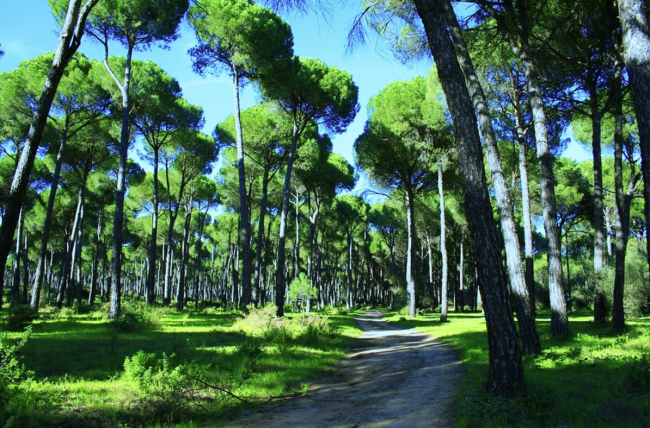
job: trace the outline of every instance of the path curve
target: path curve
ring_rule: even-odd
[[[462,369],[457,353],[449,346],[413,329],[405,329],[385,321],[381,312],[371,311],[355,319],[363,332],[358,345],[337,367],[337,375],[319,381],[307,395],[244,414],[227,426],[234,428],[256,427],[273,428],[350,428],[354,427],[374,428],[397,427],[411,428],[428,427],[453,427],[454,417],[454,392]]]

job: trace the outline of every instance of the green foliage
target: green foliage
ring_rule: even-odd
[[[287,67],[293,55],[293,38],[290,27],[276,14],[270,10],[246,0],[203,0],[196,3],[189,11],[190,20],[200,41],[199,45],[189,51],[193,61],[194,70],[202,75],[209,71],[218,73],[224,68],[231,76],[236,69],[239,78],[248,77],[256,79],[273,76]]]
[[[162,423],[167,423],[177,421],[189,411],[189,400],[193,392],[193,383],[187,373],[187,368],[182,365],[173,366],[172,361],[174,354],[169,356],[165,353],[159,358],[153,353],[147,353],[140,351],[134,355],[125,359],[123,377],[127,380],[135,383],[141,395],[139,406],[148,418],[153,418]]]
[[[38,315],[32,311],[28,305],[13,305],[9,310],[7,315],[3,323],[3,329],[6,331],[21,332],[25,330],[34,320],[38,318]]]
[[[161,327],[161,310],[153,308],[141,304],[139,305],[134,305],[130,311],[128,305],[118,317],[111,321],[109,325],[118,333],[126,334],[131,333],[139,333],[149,329],[157,329]]]
[[[650,319],[644,318],[630,322],[623,334],[610,326],[593,324],[591,313],[574,313],[571,317],[571,337],[563,340],[553,339],[550,334],[550,313],[541,311],[538,315],[537,324],[542,338],[542,351],[539,355],[526,357],[523,362],[527,384],[526,394],[515,400],[505,400],[484,391],[489,368],[489,355],[484,316],[480,313],[450,314],[450,323],[439,323],[435,314],[420,316],[414,320],[403,320],[400,324],[421,330],[451,344],[460,351],[465,370],[457,396],[458,414],[456,427],[549,427],[554,426],[643,427],[647,425],[647,416],[650,411],[649,391],[650,379],[650,363],[648,342],[650,327]],[[399,314],[395,313],[386,318],[398,321]]]
[[[33,375],[33,372],[26,370],[25,366],[19,360],[20,351],[24,348],[31,334],[31,327],[29,327],[21,336],[17,344],[11,345],[4,341],[0,342],[0,420],[6,418],[6,409],[12,401],[19,400],[22,393],[20,389],[20,382]]]
[[[632,365],[625,379],[625,384],[635,393],[642,394],[646,394],[650,392],[650,354],[643,354],[639,357],[635,357]]]
[[[354,83],[350,74],[335,67],[329,67],[319,60],[299,58],[294,70],[283,78],[263,86],[262,89],[266,96],[276,102],[287,112],[293,115],[300,126],[305,127],[310,121],[315,121],[333,133],[343,132],[352,121],[359,109],[358,100],[358,88]]]
[[[312,286],[310,280],[305,273],[300,273],[298,277],[293,280],[290,286],[290,291],[289,296],[290,300],[295,304],[304,308],[308,300],[315,298],[318,296],[316,287]]]

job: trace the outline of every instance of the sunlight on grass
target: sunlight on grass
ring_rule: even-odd
[[[643,359],[650,357],[650,317],[629,321],[625,331],[619,332],[608,325],[594,325],[590,313],[573,313],[570,318],[571,337],[564,340],[551,338],[549,313],[542,312],[538,316],[537,323],[542,342],[542,354],[523,358],[527,393],[517,400],[503,400],[485,392],[489,366],[485,320],[480,313],[450,313],[448,323],[439,323],[439,314],[418,315],[416,319],[410,320],[397,313],[389,313],[386,319],[420,330],[454,346],[460,353],[465,369],[458,391],[457,427],[650,427],[650,363]]]
[[[149,327],[136,325],[142,321],[125,320],[125,324],[114,324],[98,312],[82,315],[44,311],[33,325],[33,332],[22,352],[22,363],[34,373],[30,380],[22,383],[25,400],[19,426],[29,423],[33,426],[135,426],[159,423],[177,426],[193,426],[188,419],[215,426],[225,416],[251,406],[227,395],[217,395],[215,399],[206,399],[215,392],[206,388],[192,392],[194,398],[182,398],[187,392],[169,392],[169,397],[164,396],[167,380],[156,384],[155,377],[158,370],[166,377],[174,367],[181,367],[209,384],[222,387],[252,403],[266,401],[269,397],[290,395],[306,391],[313,380],[330,373],[334,365],[344,356],[352,340],[361,334],[351,315],[331,311],[303,319],[301,314],[288,314],[280,327],[268,328],[243,319],[242,314],[231,311],[221,312],[213,310],[176,312],[166,308],[150,309],[139,307],[132,310],[147,311],[139,319],[151,318]],[[125,376],[125,360],[141,351],[152,356],[152,370],[145,390],[132,378]],[[20,338],[20,333],[3,332],[3,341],[10,343]],[[168,358],[169,368],[159,365],[162,358]],[[115,327],[128,328],[134,331],[123,332]],[[201,385],[194,381],[193,388]],[[182,375],[186,386],[190,384]]]

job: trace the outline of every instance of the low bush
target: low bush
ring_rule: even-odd
[[[7,415],[7,408],[10,408],[13,401],[20,400],[22,392],[20,389],[20,383],[24,380],[33,375],[33,373],[27,370],[23,364],[19,361],[19,355],[20,351],[26,344],[31,333],[31,327],[27,327],[17,344],[11,345],[0,341],[0,420],[6,420],[9,415]]]
[[[168,356],[164,352],[159,359],[155,353],[147,353],[140,351],[131,357],[125,358],[123,377],[135,383],[141,395],[141,399],[137,401],[137,406],[144,414],[147,419],[156,419],[162,424],[176,422],[189,412],[190,406],[190,401],[196,393],[192,381],[188,376],[186,368],[182,365],[173,366],[172,361],[174,355]]]
[[[17,306],[13,306],[9,309],[8,314],[4,321],[3,328],[5,331],[22,332],[39,316],[32,311],[28,305],[19,305]]]

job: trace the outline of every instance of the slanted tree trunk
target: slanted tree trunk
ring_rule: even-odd
[[[20,211],[19,216],[18,227],[15,244],[14,260],[12,284],[10,296],[10,302],[12,307],[20,303],[19,294],[21,274],[22,251],[22,240],[24,232],[25,213],[24,206]]]
[[[80,46],[84,31],[85,23],[89,13],[99,0],[87,0],[82,4],[82,0],[70,0],[55,55],[40,96],[21,155],[14,173],[5,210],[0,227],[0,296],[2,295],[4,283],[4,273],[14,234],[27,189],[29,178],[51,106],[57,91],[58,86],[68,63]],[[2,309],[2,299],[0,299],[0,309]]]
[[[66,144],[66,138],[62,138],[60,144],[55,163],[55,169],[48,199],[48,203],[42,233],[39,253],[32,292],[32,298],[30,304],[30,309],[37,313],[40,300],[40,294],[43,280],[45,259],[47,251],[47,247],[49,240],[49,234],[51,226],[54,205],[56,198],[60,176],[62,162],[62,158]]]
[[[539,353],[541,348],[538,334],[536,328],[534,315],[531,310],[529,291],[525,279],[518,236],[512,209],[513,205],[511,201],[506,183],[486,100],[461,32],[456,16],[452,8],[450,0],[444,0],[445,8],[454,44],[478,118],[478,124],[483,140],[495,192],[506,256],[507,265],[512,292],[515,302],[523,353],[527,355]]]
[[[490,359],[488,390],[506,397],[517,397],[524,392],[523,370],[514,321],[512,315],[506,286],[507,282],[487,188],[480,137],[476,125],[476,118],[471,99],[451,41],[442,1],[438,0],[414,0],[416,11],[422,20],[432,54],[436,63],[439,78],[447,100],[455,129],[456,146],[458,150],[460,170],[466,212],[473,214],[467,217],[472,238],[486,313]]]
[[[534,268],[533,251],[532,228],[529,185],[527,159],[525,141],[525,132],[521,120],[521,109],[518,97],[516,97],[517,101],[515,119],[516,123],[517,141],[519,152],[519,167],[522,195],[522,213],[524,229],[525,265],[525,273],[526,283],[528,290],[532,316],[535,317],[535,291]]]
[[[85,187],[88,174],[88,170],[84,170],[82,179],[80,186],[72,231],[67,245],[62,268],[61,282],[56,301],[56,306],[59,310],[62,306],[64,294],[67,292],[69,296],[71,291],[67,291],[70,276],[72,271],[71,266],[77,239],[77,235],[81,224],[82,213],[85,196]],[[67,303],[71,304],[71,300],[69,298]]]
[[[291,191],[290,182],[293,165],[298,139],[300,135],[298,125],[294,120],[292,137],[292,141],[287,159],[287,163],[283,189],[283,198],[281,210],[277,261],[276,278],[276,294],[275,298],[277,309],[277,316],[280,317],[284,316],[284,304],[286,287],[286,283],[284,270],[285,260],[286,227],[289,204],[289,198]]]
[[[618,0],[618,9],[623,35],[622,45],[623,49],[623,57],[629,76],[638,126],[642,161],[642,170],[644,186],[644,212],[647,223],[650,218],[650,29],[644,0]],[[646,228],[647,237],[646,241],[648,261],[650,267],[650,228]]]
[[[534,56],[528,40],[527,20],[525,7],[522,3],[516,12],[511,0],[504,0],[503,5],[508,16],[515,25],[515,34],[511,32],[503,16],[488,4],[487,9],[495,19],[499,28],[515,55],[522,63],[527,83],[531,106],[540,172],[541,195],[544,222],[548,245],[547,252],[550,300],[551,306],[551,329],[553,336],[562,337],[568,335],[568,316],[564,292],[561,253],[561,241],[560,230],[557,224],[557,214],[553,168],[553,161],[549,146],[547,122],[537,70],[534,60]]]

